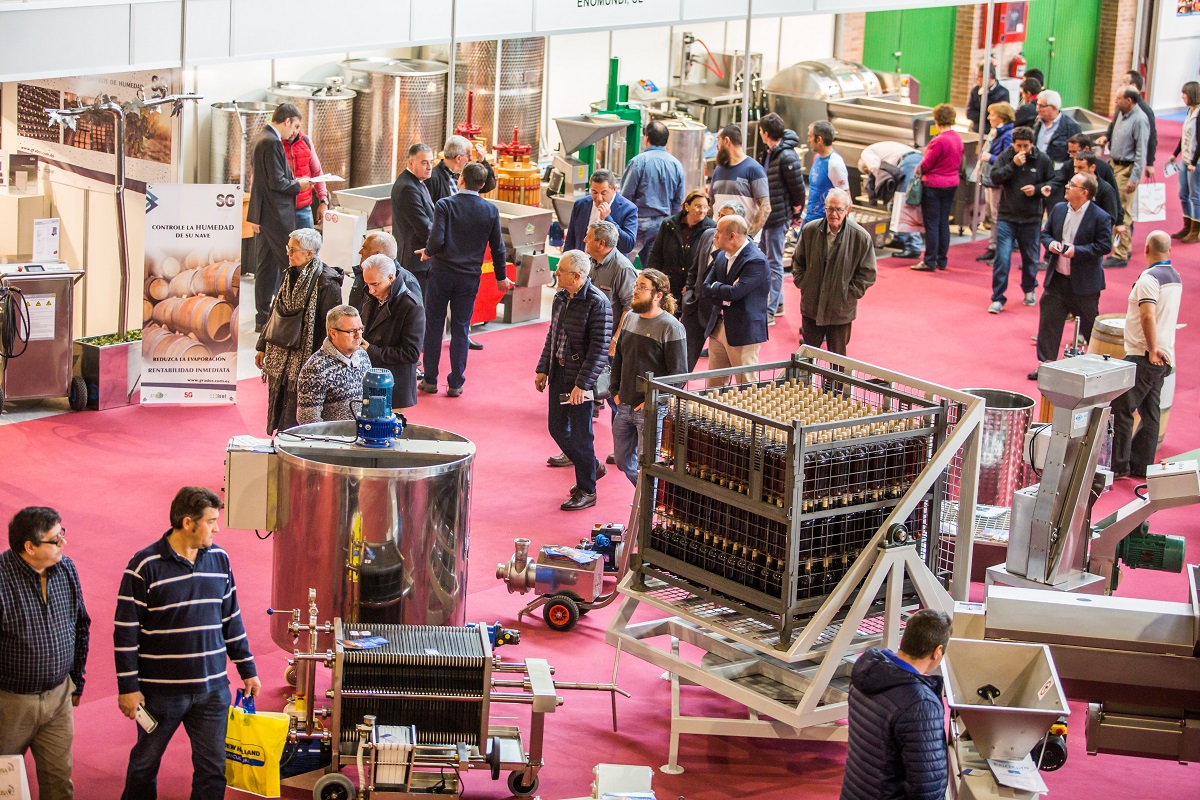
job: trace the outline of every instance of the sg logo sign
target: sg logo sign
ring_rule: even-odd
[[[218,194],[216,197],[216,203],[217,207],[232,207],[235,203],[235,196],[232,194]]]

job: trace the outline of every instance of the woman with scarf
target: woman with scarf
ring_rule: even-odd
[[[287,248],[288,268],[283,276],[272,305],[271,315],[257,342],[255,362],[268,384],[267,434],[297,425],[297,380],[301,367],[322,344],[326,313],[342,302],[343,271],[324,264],[317,257],[322,241],[321,235],[310,227],[292,231]]]

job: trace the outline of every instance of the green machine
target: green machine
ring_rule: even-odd
[[[589,191],[588,185],[593,171],[606,168],[620,178],[630,160],[640,152],[642,133],[642,109],[629,107],[628,86],[620,85],[618,77],[620,60],[614,57],[610,61],[608,87],[605,102],[593,104],[593,109],[586,114],[554,119],[560,133],[560,145],[554,156],[547,189],[543,194],[542,206],[553,210],[560,224],[566,227],[575,200]]]

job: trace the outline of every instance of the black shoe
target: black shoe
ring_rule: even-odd
[[[438,388],[436,384],[427,383],[422,379],[418,384],[418,389],[423,392],[431,394],[435,394],[438,392]]]
[[[597,497],[595,493],[588,494],[584,493],[580,493],[572,496],[571,498],[560,505],[561,510],[569,511],[585,509],[596,505]]]
[[[264,327],[264,323],[255,323],[254,330],[255,333],[261,333]]]
[[[1130,476],[1130,472],[1127,468],[1122,470],[1113,470],[1113,476],[1114,480],[1120,480],[1126,478]]]
[[[980,262],[990,262],[994,260],[995,256],[995,250],[990,248],[983,253],[975,258],[975,261]]]
[[[709,352],[708,348],[703,348],[700,354],[700,357],[707,358],[709,357]]]
[[[911,266],[910,269],[914,271],[927,272],[935,272],[937,268],[933,265],[931,265],[924,263],[920,263]]]
[[[424,371],[420,368],[416,368],[416,377],[420,382],[424,377]]]
[[[615,454],[609,454],[606,459],[606,464],[612,465],[616,464],[615,458]]]
[[[1028,380],[1035,381],[1038,379],[1038,371],[1036,370],[1027,375]]]
[[[946,270],[948,269],[948,265],[937,265],[937,270],[942,271]]]
[[[554,467],[569,467],[573,465],[571,461],[565,454],[561,453],[548,459],[547,460],[547,466]]]
[[[1102,263],[1103,268],[1126,268],[1128,263],[1127,259],[1122,259],[1114,257],[1109,257]]]
[[[468,337],[468,344],[469,350],[478,351],[483,349],[483,345],[475,340]]]
[[[890,257],[905,259],[917,259],[921,257],[922,253],[921,251],[913,250],[904,250],[904,251],[892,254]]]

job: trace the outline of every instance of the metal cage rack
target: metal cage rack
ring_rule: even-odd
[[[647,380],[646,408],[662,417],[661,436],[648,415],[643,444],[643,473],[656,482],[651,501],[641,505],[634,589],[659,581],[731,609],[778,630],[780,649],[787,649],[801,620],[820,608],[907,493],[942,442],[959,409],[943,397],[927,399],[895,385],[795,355],[790,361]],[[903,523],[924,561],[945,585],[951,578],[939,561],[941,525],[938,518],[945,498],[947,475],[938,477]],[[703,377],[710,383],[735,376],[748,382],[693,390],[688,384]]]

